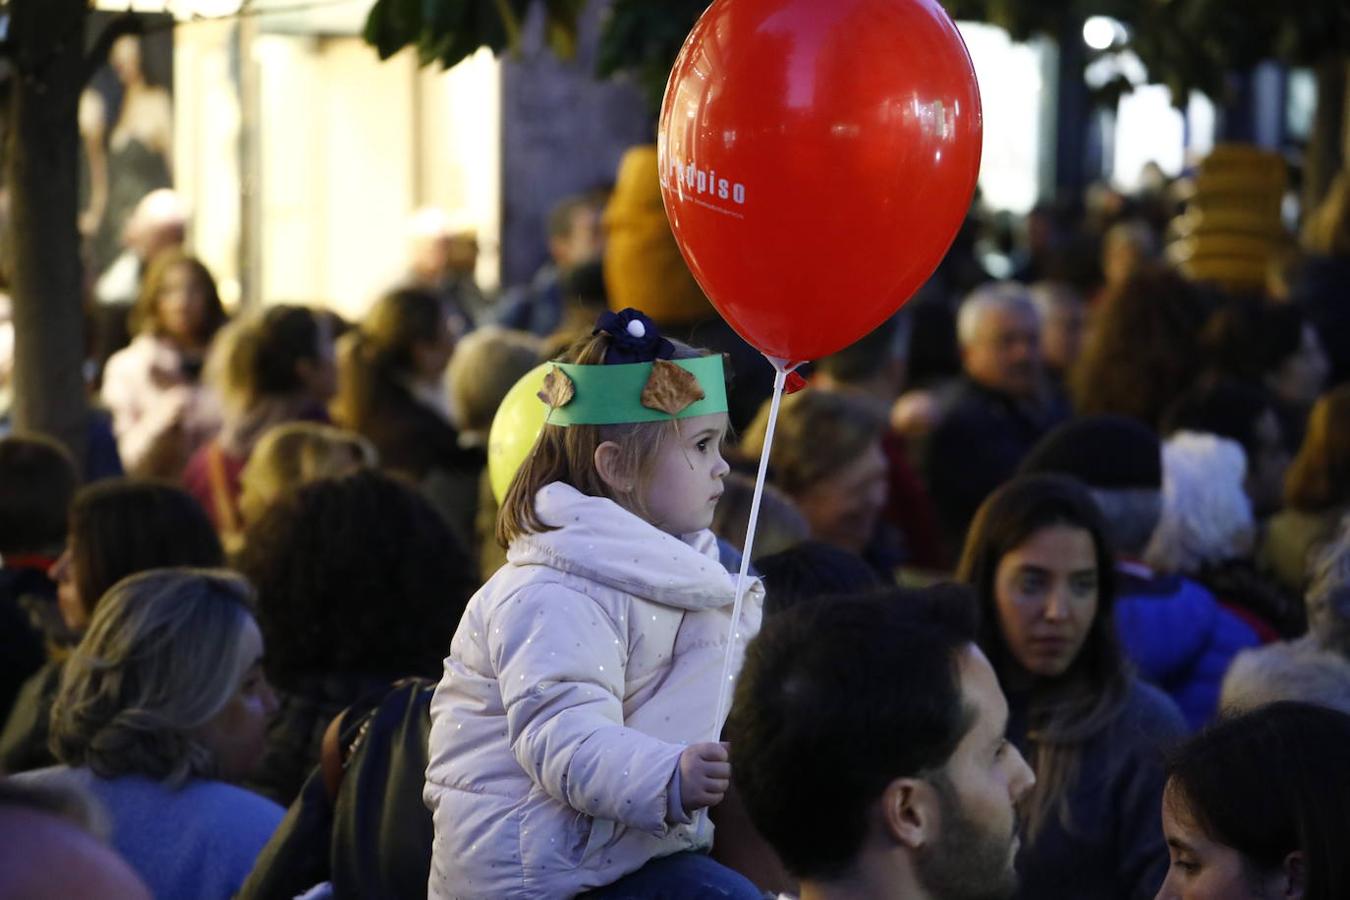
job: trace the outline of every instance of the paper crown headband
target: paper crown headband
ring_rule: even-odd
[[[587,365],[556,363],[546,376],[539,397],[550,409],[545,423],[561,426],[638,423],[668,421],[728,411],[722,356],[714,355],[698,358],[612,365]]]

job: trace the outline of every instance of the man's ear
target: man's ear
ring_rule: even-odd
[[[1294,851],[1287,855],[1283,863],[1282,890],[1280,896],[1289,900],[1301,900],[1305,895],[1307,875],[1306,857],[1302,851]]]
[[[940,826],[940,810],[936,792],[932,786],[923,780],[911,778],[899,778],[891,782],[883,792],[881,799],[882,821],[889,837],[896,842],[910,849],[918,849],[931,844],[937,839]]]
[[[594,455],[594,464],[598,475],[615,494],[621,496],[632,493],[634,487],[631,476],[623,472],[620,463],[621,447],[613,441],[604,441],[596,449]]]

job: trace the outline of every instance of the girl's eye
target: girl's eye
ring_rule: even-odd
[[[697,450],[701,453],[706,453],[708,448],[709,441],[707,439],[703,439],[698,442],[697,446]]]
[[[1097,579],[1095,575],[1077,577],[1073,581],[1073,588],[1075,592],[1081,595],[1091,593],[1097,590]]]
[[[1177,859],[1172,861],[1172,865],[1187,875],[1194,875],[1199,869],[1199,865],[1193,861],[1181,859]]]

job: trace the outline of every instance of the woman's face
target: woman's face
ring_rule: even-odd
[[[1059,524],[1043,527],[1000,559],[995,576],[996,605],[1003,635],[1016,661],[1028,672],[1036,676],[1054,678],[1064,674],[1079,654],[1090,630],[1098,607],[1098,572],[1094,541],[1089,531],[1077,526]]]
[[[166,335],[181,345],[194,346],[200,342],[205,324],[207,309],[207,289],[193,266],[184,263],[172,267],[165,274],[157,299],[159,320]]]
[[[255,770],[263,755],[268,724],[278,708],[278,702],[262,670],[263,639],[255,621],[250,616],[246,622],[240,645],[240,652],[245,662],[244,674],[234,693],[216,716],[203,727],[200,738],[215,755],[220,778],[226,781],[237,782],[244,780]]]
[[[1285,897],[1280,872],[1263,877],[1244,864],[1243,856],[1235,849],[1214,841],[1196,823],[1185,801],[1169,783],[1164,793],[1162,805],[1162,825],[1169,852],[1170,867],[1155,900],[1263,900]]]
[[[879,441],[874,441],[863,454],[793,498],[811,526],[812,534],[816,539],[860,555],[873,537],[878,517],[886,502],[888,489],[887,479],[888,465]]]
[[[89,623],[89,615],[80,597],[74,570],[74,535],[68,539],[66,549],[48,571],[48,577],[56,582],[57,588],[58,609],[65,624],[71,631],[78,634],[83,632]]]

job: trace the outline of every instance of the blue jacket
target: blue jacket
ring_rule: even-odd
[[[1163,690],[1176,702],[1192,731],[1204,725],[1216,711],[1223,679],[1233,658],[1242,650],[1262,643],[1253,629],[1234,614],[1223,608],[1206,588],[1179,575],[1163,576],[1134,563],[1122,563],[1118,568],[1118,589],[1114,613],[1118,636],[1125,654],[1134,664],[1142,678]]]

